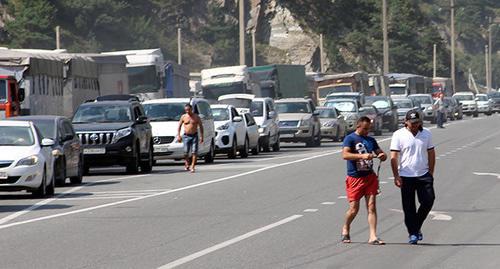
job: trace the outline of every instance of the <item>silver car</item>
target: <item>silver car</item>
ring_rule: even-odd
[[[289,98],[287,99],[282,99],[275,102],[275,109],[280,116],[279,126],[280,134],[280,141],[285,142],[291,142],[295,143],[300,142],[305,142],[307,147],[317,146],[321,146],[321,125],[312,100],[301,98]]]
[[[342,141],[346,135],[348,126],[346,120],[345,122],[344,116],[340,114],[336,108],[332,107],[319,107],[315,110],[318,112],[321,124],[321,134],[322,138],[331,139],[335,142],[338,141]]]

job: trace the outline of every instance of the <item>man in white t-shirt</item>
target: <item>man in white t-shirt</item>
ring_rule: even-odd
[[[405,127],[395,132],[393,135],[390,148],[391,152],[391,163],[395,185],[401,188],[402,200],[405,222],[409,235],[409,244],[416,244],[423,239],[421,228],[425,219],[431,210],[435,197],[433,185],[434,178],[433,178],[435,163],[435,153],[434,146],[432,142],[432,135],[429,130],[422,127],[422,121],[417,111],[411,110],[406,115]],[[416,207],[415,194],[417,194],[420,205],[417,211]]]

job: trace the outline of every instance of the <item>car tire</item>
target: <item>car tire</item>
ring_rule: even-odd
[[[279,136],[277,140],[274,144],[273,143],[272,149],[275,153],[276,152],[280,151],[280,143]]]
[[[234,136],[232,146],[230,150],[227,155],[228,155],[229,160],[230,159],[235,159],[237,155],[237,138],[235,137]]]
[[[130,160],[129,164],[127,164],[126,168],[126,172],[131,174],[135,174],[139,172],[140,162],[140,156],[139,147],[136,145],[133,150],[134,154],[135,152],[135,157],[132,157]]]
[[[258,155],[260,151],[260,146],[257,145],[256,147],[251,150],[252,155]]]
[[[53,196],[55,193],[55,177],[53,173],[51,181],[48,185],[47,183],[46,190],[46,196]]]
[[[70,177],[70,180],[71,184],[78,184],[78,185],[82,183],[84,171],[85,169],[83,162],[83,156],[81,156],[80,159],[78,170],[78,172],[76,176],[72,177]]]
[[[478,111],[477,113],[476,111],[473,115],[474,118],[477,118],[479,115]]]
[[[248,136],[247,138],[246,136],[245,141],[243,148],[240,151],[240,157],[243,158],[247,158],[249,155],[249,145]]]
[[[148,160],[146,161],[141,162],[140,166],[141,168],[141,172],[144,173],[149,173],[152,171],[153,165],[153,153],[152,142],[151,142],[149,151],[148,152]]]
[[[263,152],[270,152],[270,135],[268,135],[267,138],[265,138],[261,146]],[[278,138],[278,142],[279,144],[279,140]]]
[[[318,133],[314,138],[313,146],[315,147],[319,147],[321,146],[321,142],[322,136],[321,138],[321,133],[319,130]]]
[[[58,175],[57,178],[55,175],[54,177],[56,181],[56,183],[55,181],[56,186],[64,186],[66,181],[66,173],[65,160],[63,157],[62,160],[57,163],[59,164],[55,165],[54,173]],[[57,174],[56,172],[57,170]]]
[[[206,164],[210,164],[214,162],[215,156],[215,152],[214,145],[213,141],[211,142],[210,151],[204,156],[204,160]]]
[[[44,169],[42,179],[42,181],[40,185],[36,190],[32,191],[32,195],[38,198],[42,198],[46,196],[47,186],[46,182],[47,178],[47,174],[46,169]]]

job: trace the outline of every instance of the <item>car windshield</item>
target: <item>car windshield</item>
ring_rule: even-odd
[[[397,107],[400,108],[412,108],[413,106],[412,102],[410,101],[412,100],[396,100],[394,101]]]
[[[212,108],[212,112],[214,119],[214,121],[228,121],[229,119],[229,110],[226,108]]]
[[[488,94],[489,98],[500,98],[500,92],[493,92]]]
[[[249,109],[251,106],[252,101],[251,99],[235,98],[231,98],[233,99],[228,99],[220,100],[219,103],[221,104],[225,104],[234,106],[236,108],[245,108]]]
[[[329,87],[318,88],[318,94],[319,98],[326,98],[328,94],[335,93],[335,88],[332,86],[327,86]]]
[[[472,95],[461,95],[459,94],[454,96],[456,100],[463,101],[470,101],[474,100],[474,96]]]
[[[144,108],[146,116],[150,118],[152,122],[153,121],[176,121],[180,120],[180,118],[184,113],[184,103],[163,103],[161,104],[144,104]]]
[[[336,113],[334,109],[322,109],[318,110],[319,114],[319,118],[337,118],[337,117]]]
[[[261,117],[263,116],[263,112],[264,102],[260,101],[253,101],[251,104],[250,111],[252,115],[252,116],[257,117]]]
[[[231,83],[227,84],[221,84],[204,86],[202,90],[203,91],[203,95],[206,99],[213,100],[218,100],[219,97],[223,95],[231,94],[246,93],[246,89],[244,84],[242,83]]]
[[[334,93],[345,92],[351,92],[353,91],[351,86],[349,85],[335,85],[337,86],[333,86],[332,92]]]
[[[390,104],[388,100],[384,98],[376,98],[378,97],[373,98],[367,97],[365,100],[365,104],[370,105],[372,105],[379,109],[383,109],[390,108]]]
[[[32,121],[41,133],[42,137],[51,139],[55,140],[56,136],[55,120],[32,120]]]
[[[390,86],[390,90],[392,95],[405,95],[406,93],[406,87],[398,86]]]
[[[34,136],[31,127],[13,126],[0,126],[0,146],[29,146],[34,145]]]
[[[73,118],[73,123],[94,123],[117,122],[127,122],[131,121],[131,115],[129,107],[125,105],[118,105],[108,104],[104,105],[101,104],[97,105],[93,105],[81,106],[75,114]]]
[[[276,103],[275,106],[277,112],[280,113],[311,113],[308,103],[304,102],[289,102],[285,103]]]
[[[355,102],[349,101],[327,101],[329,102],[325,103],[325,106],[330,107],[334,107],[341,112],[356,112],[356,106]]]
[[[488,97],[485,95],[477,95],[478,100],[481,101],[488,101]]]
[[[414,100],[416,100],[422,104],[430,104],[434,103],[432,101],[432,97],[430,96],[411,96],[410,98]]]
[[[5,103],[7,99],[7,85],[6,80],[4,80],[0,79],[0,103]]]
[[[156,66],[151,65],[149,66],[127,67],[128,77],[129,83],[130,93],[139,93],[156,92],[160,87],[160,79],[156,70]]]

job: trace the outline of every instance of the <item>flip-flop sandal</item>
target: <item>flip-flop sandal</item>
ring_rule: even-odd
[[[342,243],[347,243],[345,244],[350,243],[351,243],[351,239],[349,234],[345,234],[347,235],[341,235],[341,239]]]
[[[373,245],[383,245],[387,244],[380,239],[375,239],[377,240],[369,241],[368,244]]]

